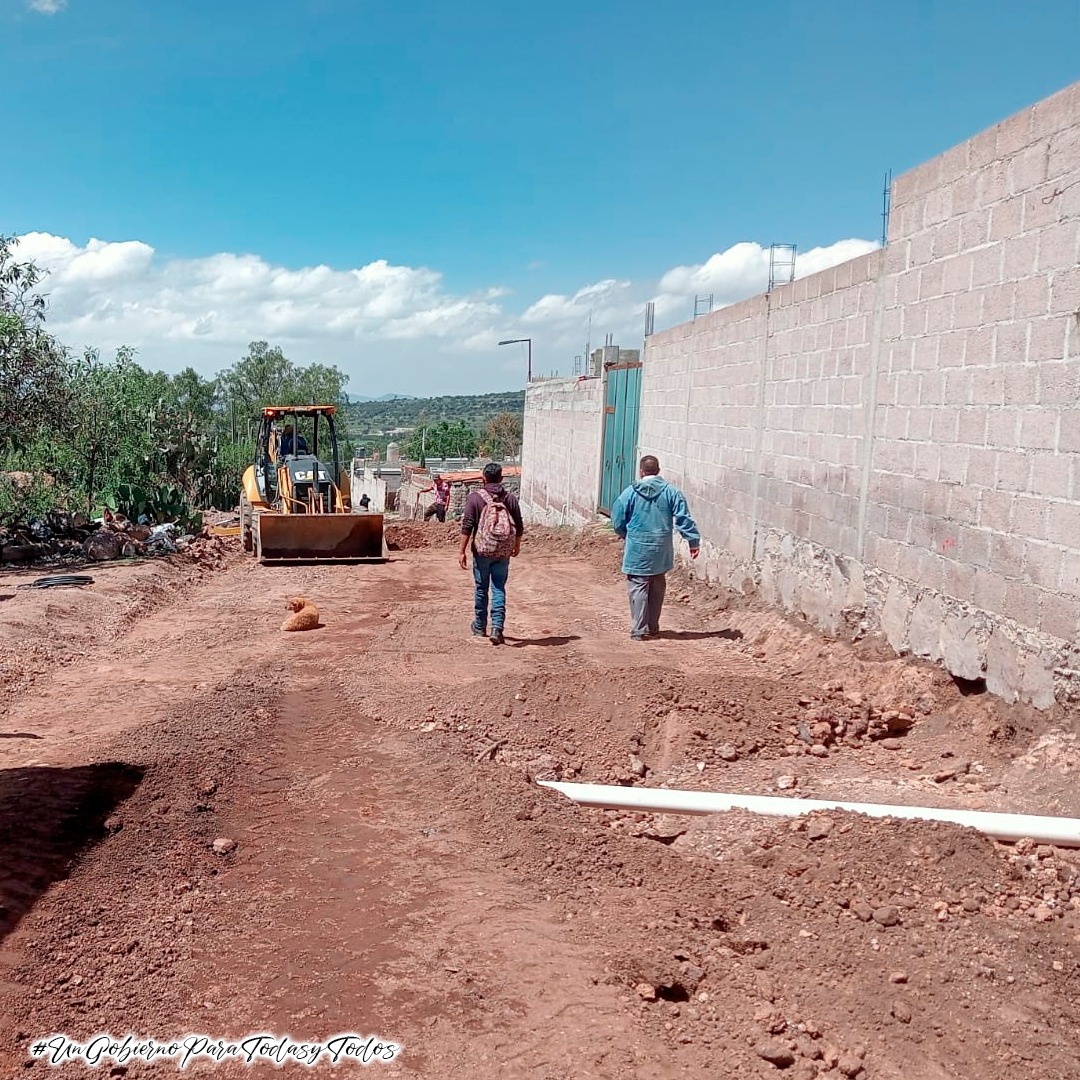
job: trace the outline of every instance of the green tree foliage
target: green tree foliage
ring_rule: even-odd
[[[478,450],[478,440],[475,432],[462,421],[451,424],[444,420],[432,426],[427,425],[419,427],[414,431],[404,448],[404,455],[411,460],[421,460],[425,457],[430,458],[441,458],[474,457]]]
[[[45,331],[46,299],[37,291],[42,275],[32,263],[20,262],[14,257],[17,240],[0,235],[0,456],[5,457],[35,443],[52,430],[69,431],[73,422],[69,389],[69,363],[67,351]]]
[[[45,330],[46,303],[39,290],[44,276],[31,264],[16,261],[13,241],[0,235],[0,470],[21,470],[56,479],[17,488],[8,484],[0,495],[0,525],[41,512],[75,494],[91,512],[104,504],[122,508],[152,508],[172,514],[182,507],[232,507],[238,498],[242,473],[254,458],[254,436],[261,409],[268,404],[338,404],[347,379],[337,368],[320,364],[298,367],[268,342],[252,342],[246,355],[215,379],[205,379],[190,367],[173,376],[141,368],[132,349],[123,348],[110,360],[91,350],[76,359]]]

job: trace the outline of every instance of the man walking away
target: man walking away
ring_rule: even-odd
[[[462,569],[467,569],[467,554],[471,542],[475,588],[474,617],[472,627],[473,635],[484,636],[487,630],[489,594],[491,605],[491,643],[497,645],[503,644],[506,599],[505,590],[511,558],[518,555],[524,529],[519,503],[516,497],[502,486],[502,466],[494,462],[486,465],[483,471],[484,487],[469,494],[463,514],[459,563]]]
[[[689,543],[691,558],[698,558],[700,543],[699,531],[689,512],[683,492],[661,479],[658,458],[648,454],[639,463],[639,480],[625,489],[612,508],[611,523],[617,535],[626,541],[622,570],[627,577],[633,640],[645,641],[658,635],[660,617],[666,591],[666,575],[674,566],[673,530],[677,530]]]

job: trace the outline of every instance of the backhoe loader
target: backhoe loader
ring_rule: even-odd
[[[348,475],[340,461],[333,406],[305,406],[269,406],[262,411],[254,462],[244,472],[240,499],[241,533],[245,550],[255,555],[261,564],[313,562],[383,562],[388,558],[382,513],[352,510]]]

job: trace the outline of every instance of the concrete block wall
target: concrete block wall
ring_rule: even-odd
[[[1080,131],[1080,84],[1023,111],[897,180],[892,209],[865,561],[891,578],[876,583],[886,631],[894,647],[940,660],[964,677],[986,677],[992,691],[1045,706],[1070,688],[1080,616]]]
[[[1080,90],[1078,83],[1004,121],[894,181],[887,248],[649,337],[644,358],[638,451],[658,454],[667,477],[684,488],[703,533],[703,555],[694,570],[737,589],[750,589],[829,630],[881,628],[895,649],[939,661],[960,678],[984,679],[993,693],[1046,708],[1056,700],[1080,700]],[[591,514],[562,496],[570,468],[589,476],[582,493],[591,494],[595,473],[567,454],[567,422],[547,396],[530,395],[526,405],[527,487],[546,520],[577,521]],[[592,438],[599,467],[601,418],[581,410],[569,424],[578,443]]]
[[[523,432],[521,488],[519,495],[523,516],[527,522],[546,524],[582,524],[595,517],[600,481],[603,416],[603,387],[601,378],[547,380],[528,384]]]

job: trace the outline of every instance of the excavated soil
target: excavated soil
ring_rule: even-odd
[[[557,779],[1080,815],[1075,718],[1009,708],[927,666],[894,657],[876,641],[827,641],[801,624],[675,575],[661,641],[630,642],[616,545],[601,531],[532,530],[511,572],[506,647],[470,637],[471,577],[456,565],[456,528],[434,524],[393,526],[385,566],[260,568],[240,556],[106,569],[82,592],[33,593],[0,585],[5,685],[0,723],[0,1076],[49,1072],[30,1049],[50,1036],[235,1040],[263,1032],[308,1042],[351,1032],[396,1044],[394,1063],[285,1065],[286,1074],[357,1076],[381,1069],[421,1077],[647,1077],[1070,1078],[1080,1075],[1080,852],[995,842],[961,827],[832,813],[784,821],[739,813],[693,818],[585,810],[535,781]],[[224,1050],[188,1062],[190,1076],[280,1076],[267,1061],[249,1067]],[[285,599],[308,595],[322,610],[319,630],[282,634]],[[172,1075],[175,1060],[107,1062],[100,1075]]]

